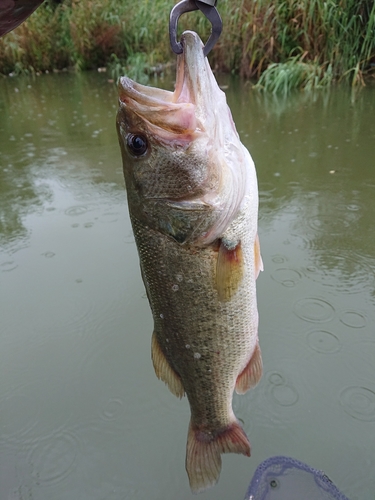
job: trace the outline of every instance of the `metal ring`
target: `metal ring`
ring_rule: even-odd
[[[207,56],[214,46],[218,40],[221,34],[222,30],[222,20],[219,13],[216,8],[197,0],[196,3],[198,7],[201,11],[211,23],[211,34],[206,43],[203,49],[204,55]]]
[[[213,7],[216,6],[217,2],[217,0],[198,0],[201,2],[209,5]]]
[[[183,51],[182,43],[177,41],[177,29],[179,17],[185,13],[199,9],[211,23],[211,34],[206,43],[203,49],[204,55],[205,57],[210,52],[220,36],[222,29],[222,21],[216,7],[207,4],[207,3],[197,0],[182,0],[177,4],[175,5],[170,14],[169,32],[170,36],[170,42],[172,49],[176,54],[181,54]]]
[[[170,14],[169,32],[170,36],[170,42],[172,49],[176,54],[181,54],[183,51],[182,43],[177,41],[177,28],[179,17],[183,14],[190,11],[199,10],[194,0],[182,0],[174,6]]]

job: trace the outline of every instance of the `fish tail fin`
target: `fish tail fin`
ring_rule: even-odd
[[[239,453],[250,457],[250,443],[244,431],[236,419],[232,421],[225,429],[215,434],[209,433],[194,429],[190,423],[187,442],[186,467],[191,489],[193,493],[199,493],[216,484],[219,478],[221,467],[221,453]]]

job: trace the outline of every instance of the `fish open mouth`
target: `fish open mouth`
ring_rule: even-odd
[[[135,82],[127,77],[122,77],[119,84],[119,90],[120,106],[127,111],[135,113],[141,120],[145,121],[151,132],[154,127],[177,134],[182,134],[195,131],[196,127],[195,106],[190,102],[177,103],[173,101],[176,93],[142,85]]]
[[[127,77],[121,77],[119,84],[119,92],[120,106],[133,112],[140,118],[149,124],[176,134],[182,134],[205,129],[205,123],[217,104],[213,95],[217,94],[218,87],[210,69],[208,62],[203,53],[203,44],[196,32],[186,31],[181,38],[184,49],[183,53],[177,57],[176,83],[174,92],[160,89],[139,84]]]

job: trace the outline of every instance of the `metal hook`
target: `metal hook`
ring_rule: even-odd
[[[215,6],[216,4],[216,0],[182,0],[177,4],[175,5],[171,12],[170,17],[169,29],[171,48],[177,54],[181,54],[183,51],[182,43],[177,41],[177,27],[179,18],[182,14],[199,9],[211,23],[211,34],[203,49],[204,55],[205,57],[210,52],[220,36],[222,29],[222,20]]]

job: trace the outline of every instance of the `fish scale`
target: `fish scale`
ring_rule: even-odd
[[[125,77],[119,83],[120,107],[117,120],[119,140],[122,153],[130,217],[139,254],[142,275],[154,320],[151,348],[156,375],[167,384],[172,393],[179,397],[187,395],[191,411],[186,454],[186,467],[192,492],[202,491],[218,482],[221,466],[221,454],[233,452],[250,456],[250,443],[232,409],[232,392],[244,393],[258,382],[262,372],[262,363],[258,340],[258,319],[255,280],[262,267],[257,232],[258,191],[254,164],[248,152],[240,142],[224,94],[219,88],[202,50],[203,44],[195,32],[185,32],[182,36],[184,51],[178,58],[176,88],[173,93],[140,85]]]
[[[246,323],[252,314],[250,295],[249,291],[241,289],[237,298],[226,303],[219,300],[215,285],[215,270],[218,252],[210,248],[203,249],[183,248],[183,256],[180,246],[163,235],[150,233],[149,229],[134,221],[133,226],[141,262],[142,272],[155,321],[154,332],[160,347],[169,363],[182,380],[184,389],[188,396],[194,420],[200,422],[201,414],[206,416],[205,425],[210,425],[210,433],[219,427],[224,429],[231,420],[228,401],[231,401],[237,374],[244,369],[249,360],[249,352],[254,342],[251,331],[244,335],[244,330],[251,330]],[[176,273],[184,277],[182,282],[176,281]],[[217,376],[220,376],[220,391],[217,391]],[[197,353],[201,356],[197,359],[193,355]],[[174,291],[173,287],[178,284],[178,290]]]

